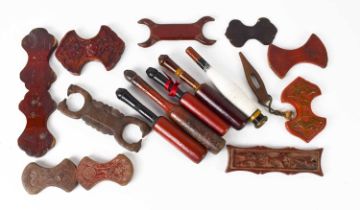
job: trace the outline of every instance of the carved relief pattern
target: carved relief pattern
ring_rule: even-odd
[[[307,172],[317,174],[322,176],[321,163],[321,157],[322,149],[312,150],[301,150],[293,148],[274,149],[265,147],[259,147],[243,148],[231,146],[228,145],[227,147],[229,155],[229,160],[227,170],[229,172],[238,170],[249,171],[256,173],[278,172],[282,172],[288,174],[293,174],[303,172]]]
[[[67,33],[61,41],[56,53],[57,58],[67,70],[76,75],[80,75],[82,67],[88,62],[93,60],[97,60],[101,61],[107,70],[111,70],[116,64],[119,60],[125,48],[125,44],[121,38],[113,31],[107,26],[102,26],[99,32],[94,38],[88,39],[84,39],[78,36],[74,30]]]
[[[305,80],[305,79],[299,77],[290,84],[285,88],[281,96],[282,102],[286,102],[291,104],[295,107],[296,111],[296,117],[286,122],[286,127],[290,133],[299,137],[305,141],[310,142],[317,134],[323,130],[326,125],[326,118],[320,117],[314,114],[311,109],[311,101],[317,96],[321,94],[321,92],[318,86]]]
[[[84,157],[80,162],[77,173],[77,177],[80,184],[86,189],[90,189],[97,183],[104,180],[110,180],[116,182],[121,185],[125,185],[129,183],[133,175],[133,166],[130,160],[124,155],[118,155],[117,157],[110,161],[106,163],[98,163],[88,157]]]

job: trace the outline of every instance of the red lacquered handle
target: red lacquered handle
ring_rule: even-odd
[[[198,99],[188,92],[184,94],[180,100],[180,104],[188,110],[198,118],[204,122],[215,131],[222,136],[227,132],[230,126],[230,125],[218,116],[211,110]]]
[[[248,117],[244,114],[236,107],[222,95],[207,84],[202,84],[199,89],[196,93],[196,97],[206,104],[211,108],[220,116],[230,124],[236,129],[238,130],[242,129],[245,125],[247,121]]]
[[[185,155],[195,163],[199,163],[205,156],[207,152],[207,150],[200,144],[184,132],[178,127],[172,123],[164,117],[159,117],[155,124],[154,123],[153,129],[156,131]]]
[[[124,73],[125,78],[135,86],[145,93],[147,95],[162,108],[165,112],[169,113],[171,109],[176,105],[167,100],[154,89],[145,81],[138,75],[134,71],[130,70],[125,70]]]

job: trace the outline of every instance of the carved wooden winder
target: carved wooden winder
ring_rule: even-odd
[[[321,176],[323,175],[321,167],[321,159],[322,149],[308,150],[302,150],[294,148],[287,148],[277,149],[265,147],[256,147],[244,148],[227,145],[228,152],[229,156],[227,169],[226,170],[227,172],[238,171],[248,171],[260,174],[271,172],[281,172],[287,174],[306,173],[313,173]]]
[[[76,75],[80,75],[83,66],[89,61],[98,60],[105,66],[106,70],[111,70],[116,64],[119,60],[125,48],[125,44],[123,40],[113,31],[107,26],[102,25],[100,29],[99,33],[94,37],[90,39],[84,39],[78,36],[74,30],[68,32],[62,39],[56,52],[56,56],[57,58],[67,70]]]
[[[255,39],[262,43],[262,44],[267,45],[271,44],[277,32],[277,28],[271,23],[269,19],[263,17],[258,20],[254,26],[247,26],[243,24],[240,20],[235,19],[230,22],[227,29],[225,34],[233,46],[237,47],[241,47],[250,39]]]
[[[297,64],[302,62],[309,63],[320,66],[320,67],[325,68],[328,60],[327,53],[325,46],[322,42],[319,37],[314,34],[312,34],[305,44],[297,49],[289,50],[283,49],[274,45],[270,45],[268,49],[268,60],[271,68],[278,77],[283,78],[292,67]]]
[[[26,116],[27,122],[25,129],[18,139],[18,146],[29,155],[39,157],[43,155],[56,144],[55,138],[50,132],[47,127],[47,121],[52,112],[56,109],[56,105],[48,91],[52,83],[56,80],[56,76],[49,65],[49,58],[55,48],[57,43],[55,37],[50,34],[44,28],[38,28],[31,31],[22,41],[22,46],[26,51],[28,55],[28,60],[26,65],[20,74],[20,79],[24,82],[26,87],[28,90],[23,100],[19,103],[19,108],[24,114]]]
[[[281,97],[282,102],[287,102],[294,106],[296,110],[296,116],[292,119],[286,122],[286,127],[290,133],[302,139],[306,142],[310,142],[313,138],[325,128],[326,124],[326,118],[320,117],[316,115],[312,112],[311,106],[311,102],[315,97],[320,95],[321,92],[318,86],[300,77],[298,77],[283,90]]]
[[[215,40],[207,39],[203,34],[202,29],[205,23],[215,20],[212,17],[207,16],[200,18],[197,22],[189,24],[158,24],[147,18],[139,20],[138,23],[147,25],[150,30],[150,36],[148,40],[142,43],[137,44],[142,47],[149,47],[158,41],[163,40],[195,40],[205,45],[211,45],[215,43]]]
[[[84,157],[80,162],[77,169],[77,180],[81,186],[88,190],[90,189],[99,182],[105,180],[110,180],[117,183],[122,186],[126,185],[131,181],[133,174],[134,169],[131,161],[124,155],[120,154],[110,161],[105,163],[99,163],[95,161],[88,157]]]
[[[52,186],[60,188],[67,192],[72,191],[78,184],[76,176],[76,165],[72,161],[68,159],[64,159],[61,163],[52,168],[47,168],[39,165],[33,162],[27,165],[24,170],[22,175],[22,179],[23,185],[26,191],[30,194],[36,194],[40,192],[47,187]]]

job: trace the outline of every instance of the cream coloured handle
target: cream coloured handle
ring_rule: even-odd
[[[206,73],[212,82],[221,93],[240,110],[249,117],[258,109],[250,99],[245,94],[238,85],[237,85],[229,79],[227,78],[211,67],[206,70]]]

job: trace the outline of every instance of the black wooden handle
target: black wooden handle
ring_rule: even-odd
[[[124,88],[118,88],[116,92],[116,94],[117,98],[125,103],[131,107],[139,113],[153,124],[154,124],[158,117],[151,111],[140,102],[129,92]]]
[[[162,73],[156,69],[151,67],[149,67],[146,71],[147,74],[149,78],[153,79],[154,81],[163,87],[164,87],[165,90],[169,92],[169,96],[174,96],[179,99],[183,96],[184,92],[176,86],[173,85],[176,85],[170,77]]]

